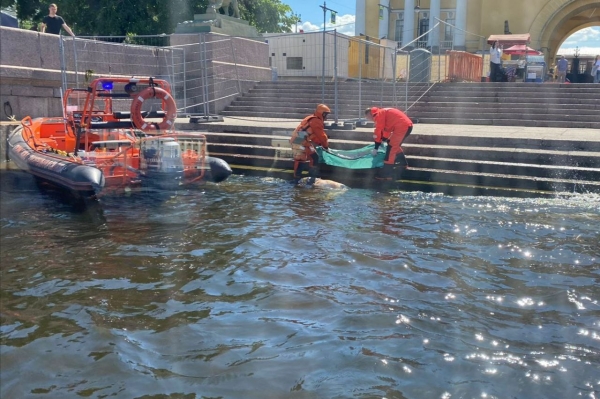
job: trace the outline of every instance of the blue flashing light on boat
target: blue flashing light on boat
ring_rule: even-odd
[[[109,91],[113,89],[113,82],[111,81],[106,81],[102,83],[102,88],[107,91]]]

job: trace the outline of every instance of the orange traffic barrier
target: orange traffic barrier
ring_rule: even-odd
[[[447,77],[448,81],[462,81],[479,82],[481,78],[483,58],[479,55],[469,53],[462,51],[447,51],[448,67],[448,73]]]

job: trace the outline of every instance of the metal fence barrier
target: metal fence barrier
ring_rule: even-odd
[[[333,105],[335,122],[341,119],[363,121],[362,110],[368,106],[392,106],[407,111],[438,82],[477,81],[485,77],[489,70],[483,37],[462,32],[471,48],[480,47],[479,55],[454,49],[455,27],[440,20],[435,26],[419,35],[411,42],[402,47],[395,41],[362,36],[352,37],[333,31],[291,34],[265,34],[261,40],[203,33],[195,34],[187,43],[181,43],[178,35],[107,37],[61,37],[60,46],[63,90],[72,87],[85,87],[94,76],[154,76],[169,80],[181,115],[212,115],[220,113],[233,101],[261,81],[278,80],[320,83],[320,93],[314,93],[314,103],[325,102]],[[248,46],[252,46],[241,63],[238,59]]]

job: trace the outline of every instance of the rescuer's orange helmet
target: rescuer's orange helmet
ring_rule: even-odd
[[[315,115],[322,117],[324,119],[326,119],[327,115],[331,112],[330,108],[326,105],[324,104],[319,104],[316,109]]]

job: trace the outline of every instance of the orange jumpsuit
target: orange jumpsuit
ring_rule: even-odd
[[[298,127],[298,131],[306,131],[308,134],[303,144],[306,149],[307,158],[310,158],[310,155],[316,153],[314,146],[320,146],[328,150],[328,137],[324,129],[324,122],[323,117],[313,114],[304,118]]]
[[[328,141],[328,137],[325,132],[324,119],[322,113],[318,111],[306,117],[305,117],[296,129],[295,132],[290,141],[293,142],[298,131],[304,131],[308,134],[302,144],[304,148],[304,154],[295,154],[294,165],[294,177],[299,178],[302,172],[301,163],[308,161],[310,169],[314,167],[318,164],[319,159],[315,147],[320,146],[325,149],[329,149]]]
[[[392,108],[381,108],[373,107],[371,110],[375,124],[374,136],[375,148],[378,149],[383,140],[389,143],[384,164],[392,165],[396,162],[396,157],[401,154],[404,155],[401,145],[407,136],[411,133],[413,126],[412,122],[408,116],[398,109]]]

